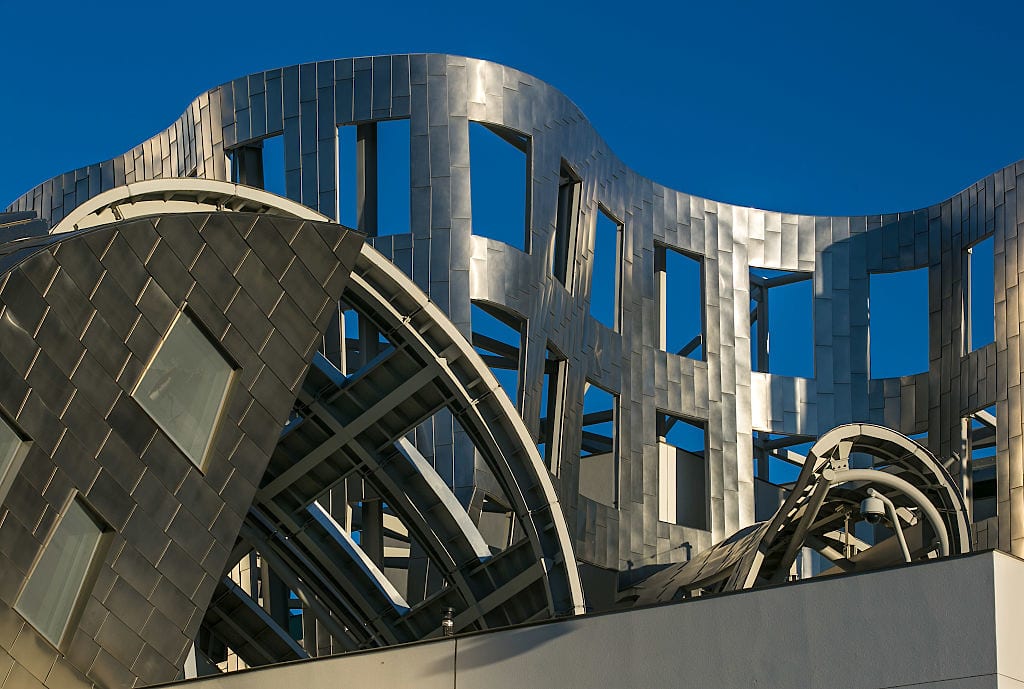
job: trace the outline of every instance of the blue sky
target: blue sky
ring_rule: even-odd
[[[874,213],[922,207],[951,195],[981,177],[1024,156],[1017,114],[1022,111],[1018,27],[1024,24],[1024,8],[1017,3],[871,2],[851,3],[791,2],[614,3],[368,2],[322,4],[249,2],[235,6],[126,3],[0,3],[0,21],[5,27],[0,56],[6,78],[0,124],[0,206],[50,176],[121,153],[167,126],[200,91],[249,72],[311,60],[380,53],[434,51],[482,57],[517,67],[558,87],[579,105],[613,149],[633,169],[671,187],[718,200],[778,210],[827,214]]]
[[[250,3],[182,6],[165,3],[56,3],[43,9],[36,3],[0,3],[0,20],[6,28],[0,50],[6,80],[0,118],[0,197],[6,201],[53,174],[119,154],[168,125],[199,91],[252,71],[310,60],[392,52],[439,51],[491,59],[520,68],[557,86],[581,107],[619,156],[635,169],[669,186],[719,200],[795,212],[839,214],[889,211],[923,206],[950,195],[987,173],[1024,156],[1016,115],[1022,108],[1018,30],[1024,11],[1018,3],[868,2],[851,3],[787,2],[617,3],[458,2],[434,3]]]

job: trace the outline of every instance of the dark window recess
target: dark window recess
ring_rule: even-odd
[[[520,535],[515,528],[514,511],[501,500],[487,494],[483,500],[478,526],[480,532],[488,546],[494,551],[503,551]]]
[[[594,250],[592,263],[590,301],[590,314],[604,325],[614,330],[619,330],[619,320],[621,316],[621,293],[623,225],[613,218],[602,207],[597,214],[595,229]]]
[[[813,273],[780,271],[760,268],[750,268],[750,283],[751,364],[754,371],[791,376],[813,377]]]
[[[582,184],[580,179],[563,160],[560,171],[557,204],[557,210],[551,268],[553,276],[564,285],[572,285],[569,281],[572,269],[571,262],[575,253],[573,250],[579,222]]]
[[[909,271],[871,274],[869,286],[869,369],[871,378],[888,378],[915,374],[928,370],[929,350],[928,269],[923,268]]]
[[[617,419],[618,397],[588,381],[583,398],[583,413],[580,444],[579,485],[580,494],[603,504],[613,507],[617,505]]]
[[[973,520],[977,522],[996,516],[997,502],[996,443],[997,417],[995,405],[976,412],[967,418],[967,439],[968,463],[972,481]]]
[[[682,356],[701,360],[705,358],[705,332],[703,263],[701,259],[664,246],[655,245],[656,290],[659,320],[659,344],[661,349]]]
[[[659,447],[659,520],[704,530],[708,529],[709,492],[706,455],[706,425],[702,422],[659,412],[657,423]]]
[[[530,138],[518,132],[494,125],[469,122],[471,204],[472,208],[472,233],[506,243],[522,251],[529,251],[527,240],[529,221],[529,172]]]
[[[472,340],[474,347],[495,376],[514,406],[518,408],[519,400],[519,378],[521,343],[523,328],[522,320],[496,307],[474,302],[472,306]]]
[[[538,445],[539,452],[551,472],[558,474],[558,449],[561,430],[561,414],[564,391],[564,381],[565,357],[556,352],[549,346],[546,351],[541,397]]]
[[[964,331],[965,342],[964,351],[974,351],[994,341],[995,318],[994,313],[994,239],[990,237],[967,248],[965,262],[969,277],[964,283],[965,287],[964,312],[965,316]]]

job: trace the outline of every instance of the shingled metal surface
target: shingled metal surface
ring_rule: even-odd
[[[128,687],[176,678],[214,591],[228,565],[235,538],[363,242],[362,237],[331,224],[241,213],[204,213],[144,218],[50,237],[0,276],[0,409],[29,442],[29,451],[3,502],[3,524],[0,530],[0,646],[9,666],[4,687]],[[198,470],[130,395],[176,314],[184,308],[238,367],[203,470]],[[64,506],[77,494],[112,533],[80,618],[56,649],[12,608],[27,574]],[[316,256],[315,265],[306,265],[304,256]]]

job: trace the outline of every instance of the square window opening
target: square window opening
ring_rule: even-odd
[[[89,592],[94,584],[109,539],[104,537],[110,529],[76,498],[70,501],[62,516],[53,529],[29,575],[17,599],[15,607],[33,627],[58,648],[76,625]]]
[[[886,273],[871,273],[869,283],[869,369],[871,379],[892,378],[920,373],[929,369],[929,327],[928,268]]]
[[[707,442],[706,423],[658,411],[657,429],[659,454],[659,520],[702,530],[709,529],[709,492],[707,462]]]
[[[754,461],[754,469],[755,477],[776,485],[787,485],[796,481],[807,455],[815,440],[813,437],[806,436],[771,433],[756,430],[753,435]]]
[[[531,142],[526,135],[501,126],[470,121],[469,127],[471,206],[472,230],[474,234],[500,241],[523,251],[531,251],[528,246]]]
[[[754,371],[797,377],[813,377],[813,273],[774,270],[754,267],[749,270],[750,284],[751,364]]]
[[[586,380],[583,401],[583,410],[579,454],[579,494],[602,504],[613,507],[617,507],[618,461],[618,396]]]
[[[606,209],[599,207],[596,217],[594,235],[594,250],[591,269],[590,312],[592,316],[607,327],[616,331],[620,330],[623,235],[623,224],[612,217]]]
[[[229,150],[231,182],[262,189],[281,196],[286,196],[284,150],[284,136],[274,136]],[[197,173],[194,168],[187,176],[194,177]]]
[[[237,367],[186,312],[182,311],[176,317],[143,373],[131,395],[197,468],[202,470],[236,371]]]
[[[705,346],[706,330],[705,316],[704,267],[702,258],[692,256],[679,250],[656,244],[655,249],[656,291],[659,321],[659,346],[662,350],[693,359],[704,360],[706,356]]]

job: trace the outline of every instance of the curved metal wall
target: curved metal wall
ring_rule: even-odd
[[[234,542],[309,366],[364,240],[358,235],[329,224],[251,214],[206,213],[144,218],[46,238],[42,245],[5,255],[0,280],[0,409],[27,438],[28,452],[10,490],[3,497],[3,526],[0,541],[0,612],[6,630],[0,643],[16,664],[3,686],[86,686],[125,687],[167,681],[178,674],[218,582],[229,565]],[[203,467],[197,468],[132,397],[135,386],[177,314],[187,306],[190,316],[230,358],[236,371]],[[57,646],[46,641],[14,609],[21,588],[65,505],[77,495],[109,529],[109,545],[97,559],[94,585],[82,588],[81,615]]]
[[[116,159],[57,176],[16,200],[10,210],[34,210],[54,222],[98,192],[135,180],[190,175],[227,180],[229,151],[269,136],[284,135],[287,196],[335,218],[337,213],[336,126],[409,117],[411,134],[411,233],[373,240],[469,335],[471,299],[495,303],[528,319],[522,413],[533,433],[538,431],[544,352],[548,341],[569,356],[562,438],[575,438],[580,433],[584,382],[588,379],[619,395],[619,499],[617,510],[578,496],[578,457],[563,443],[557,480],[568,523],[575,526],[578,557],[622,570],[628,561],[650,563],[678,558],[678,543],[688,540],[698,551],[754,520],[752,430],[817,435],[841,423],[869,421],[891,426],[909,435],[927,430],[930,449],[942,457],[961,449],[961,416],[993,403],[997,404],[998,546],[1024,556],[1024,427],[1022,408],[1018,255],[1024,254],[1016,226],[1024,217],[1015,187],[1024,167],[1009,166],[936,206],[906,213],[859,217],[814,217],[764,211],[715,202],[665,188],[629,170],[609,149],[576,106],[554,88],[513,69],[478,60],[440,55],[400,55],[310,63],[247,76],[200,95],[172,127]],[[471,233],[469,121],[489,122],[527,134],[531,139],[528,253]],[[747,266],[814,272],[814,378],[796,378],[752,372],[747,309],[751,299]],[[921,267],[929,268],[929,371],[898,379],[868,378],[868,274]],[[710,531],[658,522],[658,451],[654,419],[658,410],[707,421]],[[654,243],[703,256],[707,361],[697,361],[658,350]],[[611,332],[588,315],[593,233],[599,203],[624,223],[622,332]],[[963,251],[989,233],[995,237],[995,342],[968,354],[962,346]],[[551,276],[548,252],[555,226],[559,173],[563,158],[582,178],[582,222],[567,289]],[[465,449],[435,460],[465,501],[480,474]]]

